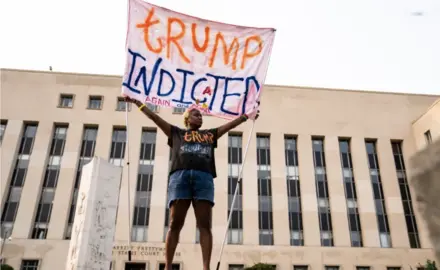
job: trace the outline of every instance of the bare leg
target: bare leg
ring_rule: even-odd
[[[210,270],[210,265],[212,249],[212,242],[211,221],[212,207],[209,201],[200,200],[198,201],[194,201],[194,209],[198,227],[200,232],[200,243],[202,251],[203,264],[204,270]]]
[[[172,203],[170,210],[170,216],[169,218],[170,222],[169,229],[167,234],[165,247],[166,249],[166,263],[165,270],[172,270],[172,263],[176,248],[178,244],[180,232],[184,224],[188,208],[191,204],[191,200],[177,200]]]

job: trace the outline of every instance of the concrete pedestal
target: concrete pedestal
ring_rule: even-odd
[[[120,186],[122,173],[122,168],[113,165],[109,163],[104,159],[95,157],[92,161],[83,168],[80,187],[78,194],[76,210],[72,233],[66,266],[66,270],[108,270],[112,259],[112,250],[114,238],[115,228]]]
[[[434,251],[436,255],[436,261],[440,263],[440,140],[437,141],[429,145],[423,150],[414,155],[411,159],[412,174],[411,177],[411,183],[416,193],[416,199],[421,213],[426,221]]]

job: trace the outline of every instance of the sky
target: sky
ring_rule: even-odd
[[[149,0],[148,2],[194,16],[227,23],[249,26],[277,28],[266,84],[346,89],[428,94],[440,94],[440,0],[221,0]],[[127,16],[127,0],[122,0],[2,0],[0,4],[0,68],[48,70],[51,65],[54,71],[122,75],[124,71]]]

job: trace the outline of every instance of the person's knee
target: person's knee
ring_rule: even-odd
[[[211,225],[210,216],[208,216],[210,215],[206,216],[206,218],[202,218],[202,220],[197,221],[197,225],[199,229],[199,230],[210,231],[211,231]]]
[[[181,231],[184,225],[184,219],[178,218],[171,218],[170,223],[169,229],[172,231]]]

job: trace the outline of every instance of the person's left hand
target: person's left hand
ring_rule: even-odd
[[[259,116],[260,110],[258,109],[260,105],[260,101],[258,101],[254,108],[254,111],[248,114],[248,118],[250,119],[257,120]]]

